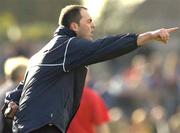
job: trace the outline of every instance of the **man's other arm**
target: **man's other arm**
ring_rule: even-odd
[[[23,86],[23,82],[21,82],[15,89],[11,91],[6,93],[5,101],[4,105],[2,109],[2,113],[3,113],[5,117],[9,118],[13,118],[18,110],[19,101],[21,96],[22,91],[24,84]]]

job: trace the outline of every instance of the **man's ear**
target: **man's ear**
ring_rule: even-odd
[[[77,23],[73,22],[70,24],[70,29],[76,32],[78,31],[79,27]]]

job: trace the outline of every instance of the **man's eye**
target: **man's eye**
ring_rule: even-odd
[[[89,19],[88,22],[91,23],[92,21],[92,19]]]

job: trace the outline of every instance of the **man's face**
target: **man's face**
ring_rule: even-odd
[[[80,12],[81,14],[81,19],[78,26],[77,30],[75,31],[77,35],[77,37],[79,37],[85,39],[91,40],[93,39],[93,35],[92,31],[93,32],[95,27],[93,21],[92,23],[92,19],[87,11],[88,10],[83,9],[82,8]]]

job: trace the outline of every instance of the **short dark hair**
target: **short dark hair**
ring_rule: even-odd
[[[71,22],[75,22],[79,24],[81,17],[80,10],[83,9],[87,10],[87,8],[83,6],[79,5],[69,5],[65,7],[61,10],[61,12],[59,18],[59,25],[62,25],[68,28],[70,27]]]

